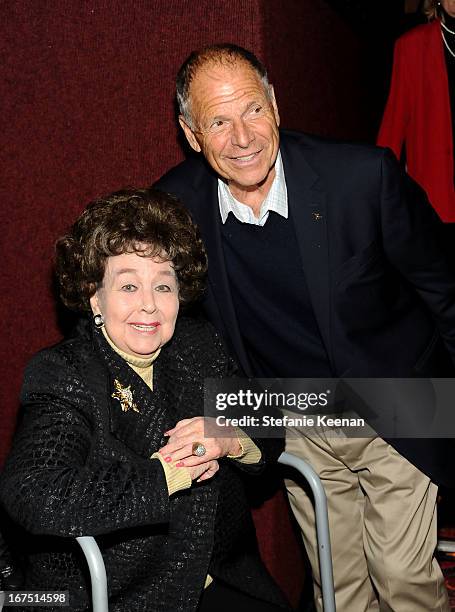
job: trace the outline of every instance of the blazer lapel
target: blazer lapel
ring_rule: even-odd
[[[298,241],[303,268],[313,308],[322,338],[330,359],[331,351],[330,324],[330,288],[327,219],[326,194],[322,187],[319,177],[306,160],[302,149],[304,145],[291,146],[287,139],[283,138],[281,148],[283,163],[288,195],[288,203],[291,217],[294,221],[296,235]]]
[[[242,368],[247,375],[252,376],[252,370],[240,331],[238,321],[233,303],[223,252],[221,230],[221,221],[218,202],[218,186],[216,178],[211,172],[208,179],[206,174],[195,181],[194,186],[196,207],[191,208],[195,221],[199,227],[208,253],[208,278],[207,307],[211,316],[216,318],[224,328],[224,337],[229,339]]]
[[[118,439],[136,454],[148,458],[166,442],[163,433],[174,425],[177,420],[177,414],[169,394],[164,386],[152,391],[136,373],[108,344],[100,332],[95,331],[95,343],[98,351],[107,369],[107,400],[109,419],[109,429],[114,438]],[[157,362],[163,357],[160,355]]]

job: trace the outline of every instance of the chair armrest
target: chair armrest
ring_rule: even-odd
[[[76,538],[83,551],[89,567],[92,591],[92,604],[93,612],[108,612],[108,605],[107,582],[106,572],[103,558],[95,538],[91,536],[82,536]]]

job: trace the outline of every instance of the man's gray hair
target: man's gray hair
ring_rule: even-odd
[[[253,53],[239,46],[228,43],[219,44],[208,46],[198,51],[193,51],[182,65],[178,72],[176,82],[176,94],[179,110],[185,121],[190,128],[194,129],[189,100],[189,91],[191,83],[195,75],[200,68],[208,64],[221,64],[233,66],[239,62],[247,63],[257,74],[261,80],[267,95],[270,97],[270,87],[266,68],[256,57]]]

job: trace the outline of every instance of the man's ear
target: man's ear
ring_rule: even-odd
[[[182,115],[179,115],[179,123],[191,148],[197,152],[201,152],[201,148],[195,135],[192,129],[188,125]]]
[[[280,118],[276,101],[274,91],[273,85],[269,84],[269,95],[271,102],[277,126],[281,125],[280,124]]]

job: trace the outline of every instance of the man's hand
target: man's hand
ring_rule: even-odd
[[[231,427],[221,427],[216,425],[215,418],[196,417],[191,419],[184,419],[180,421],[171,429],[166,432],[169,437],[168,443],[159,451],[166,462],[175,461],[178,467],[189,467],[198,466],[209,461],[229,455],[238,455],[242,450],[235,429]],[[196,442],[201,444],[206,448],[206,453],[199,457],[193,455],[193,446]]]

